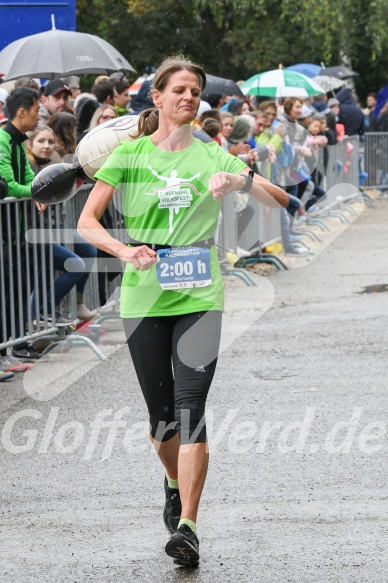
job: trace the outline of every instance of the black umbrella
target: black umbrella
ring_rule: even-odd
[[[319,74],[321,76],[335,77],[341,79],[345,79],[353,77],[359,74],[346,67],[341,65],[333,66],[325,68],[322,68]]]
[[[4,80],[9,80],[27,76],[31,76],[52,79],[64,76],[83,74],[108,74],[120,70],[135,71],[129,63],[115,48],[106,41],[96,36],[72,31],[59,30],[53,29],[43,33],[31,35],[17,40],[6,47],[0,52],[0,70],[4,75]]]
[[[244,96],[239,87],[234,81],[216,76],[208,74],[206,74],[206,86],[203,95],[208,95],[212,94],[221,95],[235,95],[240,97],[244,97]]]

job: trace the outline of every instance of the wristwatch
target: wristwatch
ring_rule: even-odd
[[[239,176],[242,176],[245,180],[246,181],[244,186],[238,190],[241,192],[249,193],[250,190],[253,182],[254,172],[253,170],[250,170],[248,174],[239,174]]]

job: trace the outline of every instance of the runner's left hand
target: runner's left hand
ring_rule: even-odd
[[[40,202],[35,201],[35,205],[37,209],[39,215],[40,214],[44,212],[45,212],[48,207],[48,205],[43,203],[38,203]]]

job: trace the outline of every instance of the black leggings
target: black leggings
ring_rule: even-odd
[[[179,432],[180,444],[206,442],[205,405],[207,396],[215,371],[219,347],[222,315],[220,311],[209,311],[176,316],[152,317],[124,319],[124,327],[129,348],[138,378],[150,414],[150,433],[158,441],[167,441]]]

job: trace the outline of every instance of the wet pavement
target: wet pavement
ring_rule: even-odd
[[[1,418],[1,464],[0,581],[6,583],[60,583],[65,582],[144,583],[363,582],[373,583],[388,582],[387,427],[387,355],[388,293],[360,293],[368,286],[384,286],[388,280],[387,265],[388,231],[388,201],[382,200],[375,209],[366,209],[337,239],[300,269],[270,273],[267,279],[257,276],[258,288],[250,288],[240,281],[227,281],[226,340],[208,402],[211,460],[198,520],[201,566],[193,571],[174,566],[163,550],[168,537],[162,521],[163,471],[146,438],[147,424],[145,409],[118,322],[107,323],[105,347],[111,356],[100,364],[85,348],[54,356],[36,368],[23,389],[21,380],[0,386]]]

